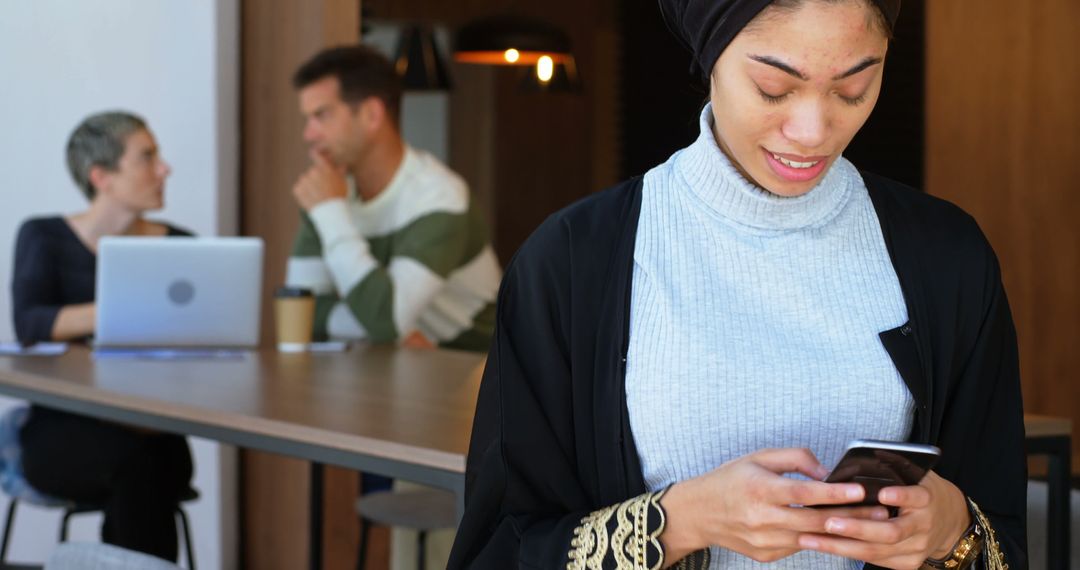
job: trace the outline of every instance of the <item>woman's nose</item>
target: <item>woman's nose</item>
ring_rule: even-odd
[[[827,141],[830,128],[830,120],[824,104],[814,101],[807,101],[799,104],[793,108],[791,113],[782,128],[783,135],[789,140],[797,144],[800,148],[808,151],[820,148]]]

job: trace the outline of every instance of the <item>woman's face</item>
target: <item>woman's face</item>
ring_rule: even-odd
[[[734,39],[715,64],[711,78],[711,97],[715,137],[724,152],[748,180],[781,197],[805,194],[817,184],[866,121],[879,95],[888,40],[875,18],[874,8],[859,0],[831,3],[809,0],[792,11],[768,9]]]
[[[107,195],[117,203],[134,212],[142,212],[159,209],[164,205],[163,196],[165,180],[171,172],[171,168],[160,156],[155,139],[149,131],[140,129],[129,135],[125,141],[124,152],[119,161],[116,170],[104,172],[103,183],[98,189],[98,194]]]

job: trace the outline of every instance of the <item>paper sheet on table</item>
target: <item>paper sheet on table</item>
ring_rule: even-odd
[[[108,348],[96,347],[93,352],[93,359],[131,359],[154,360],[215,360],[219,359],[236,360],[245,358],[250,351],[241,349],[191,349],[177,348],[173,349],[159,348]]]
[[[65,353],[68,347],[67,343],[61,342],[47,342],[37,343],[25,346],[17,342],[0,342],[0,355],[37,356],[57,356]]]

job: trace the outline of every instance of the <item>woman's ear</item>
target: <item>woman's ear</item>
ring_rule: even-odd
[[[112,177],[112,172],[105,168],[99,165],[92,165],[88,174],[88,178],[91,184],[95,188],[95,193],[99,194],[107,191]]]

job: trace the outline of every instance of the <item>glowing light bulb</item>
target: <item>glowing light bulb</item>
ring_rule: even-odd
[[[553,59],[549,56],[545,55],[540,57],[537,63],[537,77],[541,82],[546,83],[552,79],[554,71],[554,64]]]
[[[515,63],[520,59],[520,54],[518,50],[511,48],[504,51],[504,59],[509,63]]]

